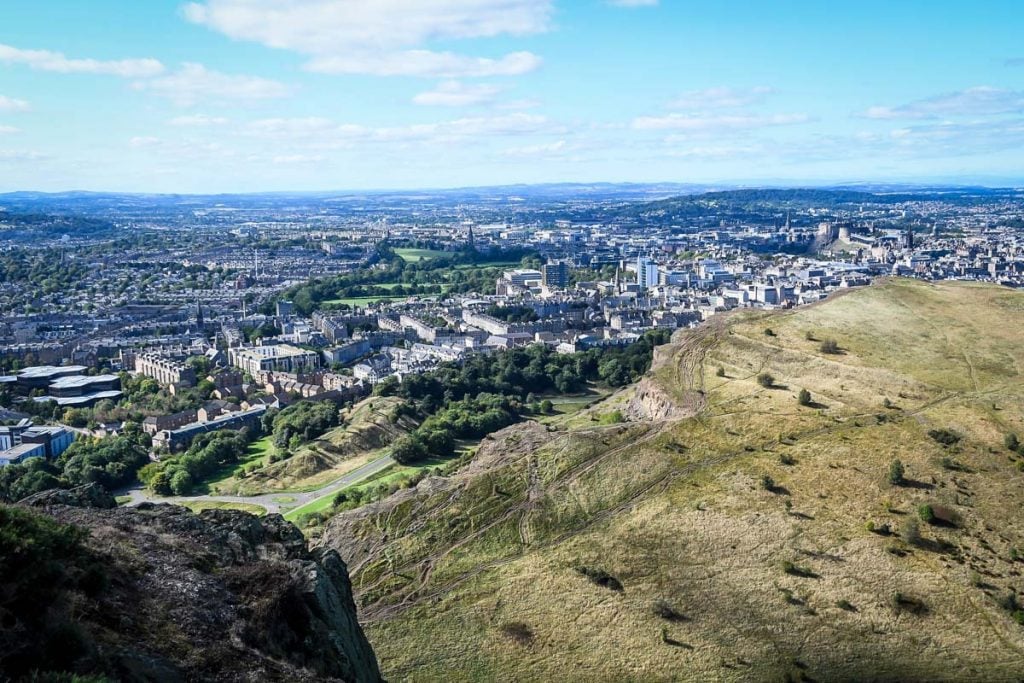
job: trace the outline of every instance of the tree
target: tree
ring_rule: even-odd
[[[186,469],[176,470],[170,477],[169,482],[169,489],[176,495],[184,495],[190,492],[193,485],[193,481],[191,476]]]
[[[810,406],[812,403],[812,397],[809,391],[805,388],[800,390],[798,398],[798,403],[802,406]]]
[[[897,486],[903,485],[905,481],[905,470],[904,466],[900,460],[896,458],[890,465],[888,477],[890,484]]]
[[[545,398],[540,404],[540,408],[541,412],[545,414],[549,414],[553,412],[554,406],[551,400]]]

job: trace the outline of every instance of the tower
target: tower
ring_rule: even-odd
[[[196,300],[197,306],[197,311],[196,315],[197,327],[202,328],[204,324],[204,319],[202,307],[201,303],[198,296]]]
[[[913,227],[908,227],[906,234],[906,244],[907,248],[912,250],[914,247],[914,238]]]
[[[467,245],[468,250],[472,251],[476,250],[474,238],[473,227],[472,223],[468,226]]]

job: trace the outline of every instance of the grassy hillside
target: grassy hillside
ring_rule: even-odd
[[[415,422],[404,416],[397,423],[392,422],[391,413],[400,400],[393,397],[372,397],[359,402],[344,417],[343,424],[300,448],[287,459],[268,463],[241,476],[237,475],[213,485],[214,490],[221,494],[254,495],[279,491],[314,490],[364,465],[380,455],[379,450],[415,426]]]
[[[339,548],[349,565],[368,632],[388,680],[535,680],[638,681],[661,680],[1015,680],[1024,676],[1024,619],[1015,594],[1024,591],[1023,456],[1006,448],[1006,434],[1024,435],[1024,294],[987,286],[893,280],[790,312],[737,314],[682,334],[659,351],[650,377],[593,408],[542,425],[526,422],[486,439],[473,463],[452,478],[432,478],[375,505],[337,516],[320,541]],[[905,467],[898,486],[889,482],[895,459]],[[605,418],[616,409],[628,420],[616,425]]]

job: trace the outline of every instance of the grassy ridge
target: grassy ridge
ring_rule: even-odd
[[[350,567],[372,641],[389,680],[769,680],[776,679],[1003,680],[1024,676],[1024,630],[1005,606],[1009,591],[1024,592],[1019,557],[1024,556],[1022,458],[1004,448],[1005,433],[1024,434],[1024,294],[993,287],[894,280],[791,312],[732,315],[699,335],[687,334],[660,355],[644,398],[701,406],[697,416],[601,425],[600,415],[636,404],[641,388],[627,390],[590,409],[553,419],[551,425],[516,425],[487,440],[467,470],[425,492],[397,496],[376,508],[342,514],[331,523],[322,540],[340,549]],[[961,519],[956,528],[920,523],[920,542],[903,538],[923,504],[949,508]],[[906,486],[890,486],[886,473],[895,458],[907,466]],[[946,446],[931,435],[943,429],[957,433],[961,440]],[[836,340],[840,353],[822,352],[825,339]],[[811,392],[811,406],[797,402],[801,388]],[[757,380],[766,372],[775,378],[767,387]],[[889,525],[891,536],[867,530]]]

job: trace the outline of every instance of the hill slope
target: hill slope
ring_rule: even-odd
[[[485,442],[473,463],[456,477],[429,479],[380,503],[335,517],[320,540],[348,561],[362,612],[386,677],[395,680],[800,680],[1009,680],[1024,676],[1024,619],[1015,595],[1023,589],[1024,530],[1021,455],[1006,448],[1007,433],[1024,434],[1024,294],[987,286],[893,280],[791,312],[737,314],[682,334],[659,350],[650,376],[593,410],[546,427],[532,423],[509,427]],[[617,407],[630,421],[605,425],[600,416]],[[888,481],[894,459],[905,465],[900,486]],[[826,338],[838,342],[838,354],[823,351]],[[809,406],[797,402],[801,388],[810,392]]]

